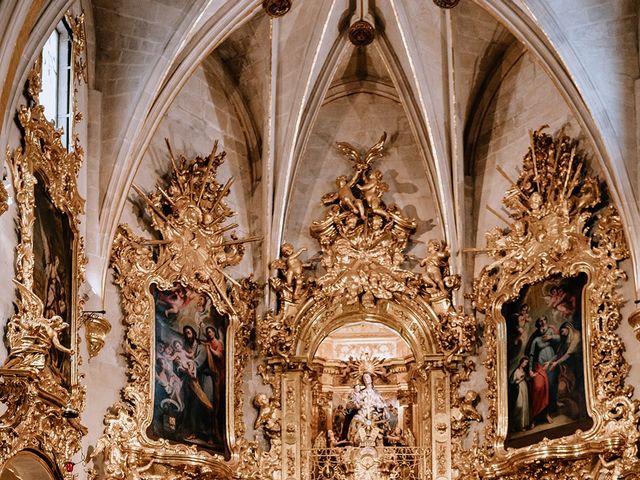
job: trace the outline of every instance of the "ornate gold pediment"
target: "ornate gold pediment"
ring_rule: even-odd
[[[280,258],[271,263],[276,275],[269,281],[278,298],[278,307],[275,313],[269,312],[260,327],[259,337],[264,351],[271,355],[290,356],[300,332],[313,322],[326,324],[311,327],[317,331],[327,324],[329,313],[353,315],[354,311],[361,316],[386,308],[384,304],[405,304],[420,317],[431,319],[431,334],[438,344],[437,350],[451,356],[467,353],[471,350],[475,335],[475,322],[473,318],[455,309],[452,304],[452,291],[460,287],[460,277],[450,272],[448,247],[442,241],[430,240],[427,247],[427,256],[419,262],[424,269],[424,273],[417,273],[407,268],[409,258],[406,252],[407,246],[416,229],[415,220],[405,216],[397,205],[387,205],[382,197],[389,187],[383,180],[383,172],[373,168],[373,162],[383,156],[386,134],[363,155],[348,143],[338,143],[338,149],[354,165],[351,176],[341,175],[336,180],[336,191],[323,195],[322,202],[326,207],[324,217],[310,224],[310,234],[320,244],[319,264],[313,268],[315,275],[306,275],[312,266],[301,259],[304,249],[296,251],[288,242],[282,245]],[[426,348],[427,340],[421,340]]]
[[[620,219],[614,207],[607,201],[600,181],[588,173],[585,159],[578,152],[578,143],[565,136],[553,137],[540,130],[532,133],[530,150],[524,158],[521,173],[503,198],[513,223],[508,229],[496,228],[487,233],[487,250],[493,260],[474,282],[473,300],[477,309],[485,315],[484,344],[487,350],[486,361],[489,409],[483,445],[471,467],[487,478],[537,478],[544,473],[559,478],[619,478],[614,474],[636,467],[638,403],[631,399],[632,387],[624,383],[629,367],[623,356],[624,344],[615,332],[621,321],[620,308],[622,299],[615,289],[624,275],[617,263],[628,256]],[[552,341],[557,354],[544,364],[542,351]],[[529,389],[518,391],[517,382],[530,382]],[[553,428],[552,422],[567,425],[564,432]],[[588,469],[606,476],[585,476]],[[469,478],[477,478],[477,473],[468,470]],[[543,387],[549,389],[545,398],[541,392]],[[572,392],[575,398],[560,396]],[[535,428],[543,431],[536,438]],[[550,423],[542,428],[540,421]]]
[[[217,152],[217,141],[210,155],[191,159],[174,156],[169,145],[172,170],[165,185],[159,185],[151,196],[134,186],[146,203],[151,223],[159,238],[147,239],[135,234],[125,224],[119,227],[113,246],[111,264],[115,271],[115,282],[120,287],[125,318],[130,381],[123,391],[122,400],[112,407],[105,418],[106,427],[93,456],[102,458],[102,473],[108,478],[224,478],[259,478],[260,456],[255,445],[245,440],[242,411],[243,397],[243,377],[249,353],[248,342],[259,290],[251,278],[235,281],[224,269],[240,262],[244,253],[244,244],[257,238],[238,239],[232,231],[238,225],[227,223],[233,213],[226,203],[232,180],[223,185],[217,182],[218,167],[224,162],[225,152]],[[193,333],[191,349],[186,351],[189,328]],[[199,425],[214,422],[218,420],[204,434]],[[198,358],[196,352],[207,351],[204,360]]]

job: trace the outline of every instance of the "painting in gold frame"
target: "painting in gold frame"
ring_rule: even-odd
[[[151,436],[198,445],[228,457],[226,433],[226,354],[228,317],[219,313],[207,295],[175,283],[170,289],[164,290],[152,285],[151,290],[155,307],[155,353],[154,402],[153,419],[149,430]]]
[[[566,136],[552,136],[540,130],[531,133],[531,146],[524,157],[520,174],[502,199],[512,221],[507,228],[497,227],[487,233],[487,252],[493,260],[485,266],[474,281],[473,300],[478,311],[485,314],[484,337],[488,408],[482,447],[472,467],[464,472],[470,478],[529,479],[547,475],[551,478],[585,478],[585,470],[615,477],[637,467],[637,406],[631,398],[633,387],[625,383],[630,368],[624,357],[625,346],[616,331],[622,320],[620,309],[623,300],[616,290],[625,275],[618,263],[628,256],[621,219],[608,197],[601,192],[606,187],[588,171],[586,159],[580,154],[577,142]],[[509,365],[507,317],[521,307],[525,288],[556,284],[563,279],[577,279],[586,274],[581,303],[583,357],[586,411],[593,425],[539,437],[528,437],[517,443],[509,427]]]
[[[557,275],[525,287],[516,299],[503,305],[502,312],[506,328],[507,373],[508,385],[508,432],[504,443],[508,447],[520,447],[539,442],[544,438],[557,438],[575,433],[579,429],[587,432],[593,423],[588,415],[586,405],[583,337],[584,325],[582,315],[584,293],[587,277],[585,273],[563,279]]]
[[[74,307],[77,288],[75,280],[77,276],[75,272],[76,263],[74,260],[77,249],[75,243],[76,235],[69,221],[68,215],[57,209],[46,192],[43,179],[36,175],[37,181],[34,188],[35,212],[35,220],[33,230],[33,248],[34,256],[33,285],[34,293],[42,300],[44,307],[44,318],[50,318],[58,314],[68,326],[59,333],[60,343],[67,349],[77,351],[76,335],[72,335],[76,330],[76,313]],[[51,363],[52,369],[66,389],[71,388],[75,366],[70,354],[61,350],[53,349]]]
[[[124,318],[129,381],[123,390],[122,399],[110,408],[104,420],[105,428],[92,457],[101,459],[101,468],[113,478],[262,478],[269,472],[259,466],[266,452],[257,452],[254,445],[244,438],[243,401],[244,374],[249,355],[249,338],[257,304],[258,286],[249,278],[235,280],[224,270],[241,262],[246,242],[255,241],[256,237],[239,238],[232,232],[236,225],[227,222],[234,214],[223,199],[229,194],[230,180],[224,185],[217,182],[217,168],[224,162],[225,152],[217,152],[217,141],[207,157],[175,157],[169,145],[169,153],[172,169],[154,193],[147,194],[137,185],[132,186],[146,204],[152,227],[159,233],[156,238],[148,239],[137,235],[126,225],[120,225],[115,236],[111,259],[116,284],[120,288]],[[216,368],[221,370],[224,363],[224,389],[219,385],[220,406],[217,430],[189,430],[178,416],[161,418],[162,399],[154,397],[162,385],[156,374],[161,363],[168,369],[167,357],[171,358],[171,371],[183,374],[182,383],[188,377],[197,379],[204,400],[208,389],[201,380],[209,364],[202,359],[200,366],[187,354],[178,355],[166,349],[169,340],[176,341],[189,324],[171,327],[173,321],[180,322],[179,315],[188,296],[197,297],[212,307],[202,320],[201,330],[196,321],[192,326],[201,342],[207,337],[207,326],[215,327],[209,335],[221,337],[224,361],[220,358]],[[175,397],[174,402],[184,409],[187,399]],[[191,392],[197,397],[195,383],[188,380]],[[161,423],[166,421],[173,431],[168,431]],[[184,372],[175,364],[184,362]],[[160,294],[172,298],[159,301]],[[212,392],[207,401],[214,406]],[[162,355],[166,361],[157,361]]]

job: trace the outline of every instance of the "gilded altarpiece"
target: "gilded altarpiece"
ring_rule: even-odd
[[[115,282],[120,288],[126,328],[125,349],[128,360],[129,383],[124,388],[121,400],[110,408],[104,420],[106,428],[93,453],[96,476],[112,479],[150,478],[185,479],[262,478],[260,472],[274,471],[265,465],[265,454],[258,451],[257,445],[245,440],[243,414],[243,378],[249,354],[249,339],[259,293],[257,286],[250,278],[235,280],[225,270],[239,263],[244,255],[244,244],[257,238],[237,238],[233,231],[237,225],[227,222],[233,213],[226,203],[232,180],[222,185],[217,180],[218,168],[225,160],[225,151],[217,152],[217,141],[210,155],[191,159],[174,155],[168,146],[172,167],[166,185],[158,185],[154,193],[148,194],[133,185],[146,204],[151,226],[157,233],[156,238],[142,238],[124,224],[118,228],[112,251],[111,264],[115,272]]]
[[[82,300],[78,290],[83,281],[86,261],[79,225],[85,204],[78,191],[78,176],[84,154],[78,135],[74,134],[69,150],[62,143],[63,132],[47,119],[39,98],[42,88],[41,61],[39,57],[29,75],[26,92],[28,104],[18,110],[17,121],[22,133],[23,146],[7,153],[7,160],[12,176],[17,212],[18,244],[16,250],[15,283],[18,295],[17,310],[7,324],[6,337],[9,354],[1,369],[0,400],[8,407],[0,419],[0,465],[4,465],[21,452],[34,451],[56,470],[58,477],[72,478],[73,457],[80,449],[80,441],[86,430],[77,419],[84,406],[85,391],[79,371],[81,360],[78,351]],[[66,13],[65,20],[71,31],[72,48],[73,127],[82,119],[77,100],[78,89],[82,81],[86,81],[84,15],[76,16]]]
[[[621,222],[616,210],[608,201],[600,181],[589,173],[576,142],[564,136],[554,138],[541,130],[531,133],[531,146],[523,161],[520,174],[502,200],[511,217],[510,228],[497,228],[487,233],[487,251],[493,259],[474,282],[473,301],[478,311],[485,314],[483,344],[487,351],[486,372],[488,409],[483,440],[476,439],[467,461],[461,463],[461,478],[556,479],[604,479],[635,478],[638,472],[638,401],[632,398],[632,387],[624,384],[629,367],[623,357],[624,343],[615,332],[621,321],[620,308],[622,299],[615,289],[625,276],[617,264],[628,256]]]
[[[297,250],[289,243],[282,244],[280,258],[271,263],[275,274],[270,283],[277,296],[277,308],[260,319],[258,326],[259,349],[266,362],[258,369],[273,395],[260,394],[253,401],[260,411],[255,427],[263,430],[284,479],[442,479],[452,478],[452,459],[470,422],[481,419],[475,408],[478,396],[474,391],[459,395],[460,386],[475,367],[468,357],[475,344],[476,327],[474,318],[453,306],[451,292],[460,286],[460,277],[450,272],[448,250],[444,242],[435,239],[427,242],[427,256],[418,263],[425,269],[417,273],[408,269],[407,245],[416,229],[415,221],[405,216],[397,205],[386,205],[382,195],[389,189],[374,162],[383,156],[386,134],[363,154],[347,143],[338,143],[338,149],[353,166],[351,173],[336,178],[336,191],[323,195],[322,202],[326,208],[324,217],[312,223],[309,233],[319,242],[321,253],[315,262],[302,259],[304,249]],[[399,334],[413,352],[406,375],[408,388],[393,398],[407,413],[404,425],[391,427],[387,411],[391,407],[375,387],[390,372],[384,362],[368,356],[347,361],[333,369],[353,388],[346,407],[349,424],[340,433],[317,426],[328,424],[326,419],[311,418],[312,412],[321,412],[324,417],[333,415],[330,405],[333,392],[320,383],[316,352],[323,339],[338,328],[364,321],[385,325]]]

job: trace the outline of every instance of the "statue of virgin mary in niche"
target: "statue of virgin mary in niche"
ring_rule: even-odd
[[[374,446],[383,444],[383,439],[390,429],[390,416],[388,406],[382,397],[373,386],[372,374],[368,372],[363,372],[361,379],[362,383],[355,386],[349,400],[348,407],[355,412],[351,420],[348,428],[347,439],[350,444],[357,447],[364,446]]]

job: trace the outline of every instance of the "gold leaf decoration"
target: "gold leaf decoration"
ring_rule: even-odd
[[[63,132],[46,119],[39,97],[42,86],[41,61],[39,57],[29,74],[26,92],[28,104],[20,107],[17,118],[22,134],[23,146],[7,152],[7,161],[12,177],[17,213],[16,221],[19,241],[16,250],[16,277],[14,281],[18,292],[17,311],[7,323],[7,341],[9,354],[0,371],[0,399],[8,408],[0,419],[0,465],[25,448],[36,450],[54,464],[66,479],[73,477],[64,467],[81,448],[81,440],[87,431],[76,418],[84,408],[85,390],[78,369],[82,359],[75,350],[79,340],[77,320],[83,301],[78,292],[83,281],[86,263],[83,240],[79,233],[80,216],[84,213],[84,200],[78,192],[78,175],[85,154],[76,135],[69,150],[61,143]],[[68,273],[71,278],[71,305],[65,306],[71,313],[69,322],[57,315],[46,314],[43,300],[34,292],[34,227],[37,215],[47,214],[36,209],[35,190],[37,182],[43,182],[43,189],[56,211],[68,219],[73,245],[65,245],[71,252],[71,269]],[[63,379],[54,359],[57,354],[69,355],[70,379]],[[72,51],[72,61],[82,63],[85,53],[83,43]],[[60,337],[66,329],[70,330],[71,348],[62,344]],[[79,28],[84,29],[83,16],[75,17],[69,13],[68,17]],[[6,192],[3,187],[0,196],[0,210],[6,206]],[[73,107],[74,118],[81,118],[75,101]],[[78,82],[75,78],[72,86],[77,93]]]
[[[122,400],[111,407],[104,421],[106,426],[93,457],[101,458],[102,473],[108,478],[199,478],[265,478],[264,462],[270,461],[258,451],[257,445],[244,439],[243,404],[243,379],[249,352],[249,339],[260,289],[250,278],[235,280],[224,270],[241,262],[245,243],[258,240],[255,236],[238,240],[233,231],[237,225],[227,223],[233,213],[225,201],[233,180],[221,185],[217,180],[218,167],[225,161],[225,151],[217,152],[217,141],[210,155],[191,159],[180,156],[176,158],[168,144],[172,168],[165,185],[159,185],[150,196],[134,185],[135,190],[145,200],[152,227],[158,231],[159,239],[146,239],[134,234],[127,225],[119,225],[112,249],[111,265],[115,272],[115,282],[120,289],[126,327],[125,350],[127,355],[129,382],[122,392]],[[209,297],[217,311],[229,317],[228,338],[231,353],[227,353],[227,375],[225,398],[227,409],[226,436],[230,453],[229,458],[191,444],[148,438],[147,432],[154,406],[154,306],[149,293],[152,283],[159,289],[168,289],[178,284]]]
[[[624,344],[615,332],[621,322],[620,307],[622,299],[615,289],[625,275],[616,264],[628,255],[620,219],[613,205],[604,205],[601,182],[588,172],[585,158],[579,153],[577,142],[565,136],[552,137],[541,129],[531,133],[531,146],[524,158],[520,175],[503,199],[513,221],[508,229],[497,228],[487,233],[487,250],[493,260],[474,281],[473,300],[477,310],[485,314],[484,345],[487,352],[486,360],[488,412],[483,446],[478,449],[467,478],[592,478],[593,465],[597,465],[604,476],[596,478],[620,478],[610,473],[629,471],[637,464],[638,403],[630,398],[633,389],[624,383],[629,367],[623,356]],[[569,278],[581,273],[588,275],[586,302],[583,310],[585,337],[589,343],[585,357],[586,395],[592,399],[589,413],[594,423],[590,430],[518,448],[505,449],[506,421],[500,421],[507,417],[505,320],[501,311],[503,305],[517,298],[525,287],[556,277]],[[609,457],[611,462],[600,461]]]

